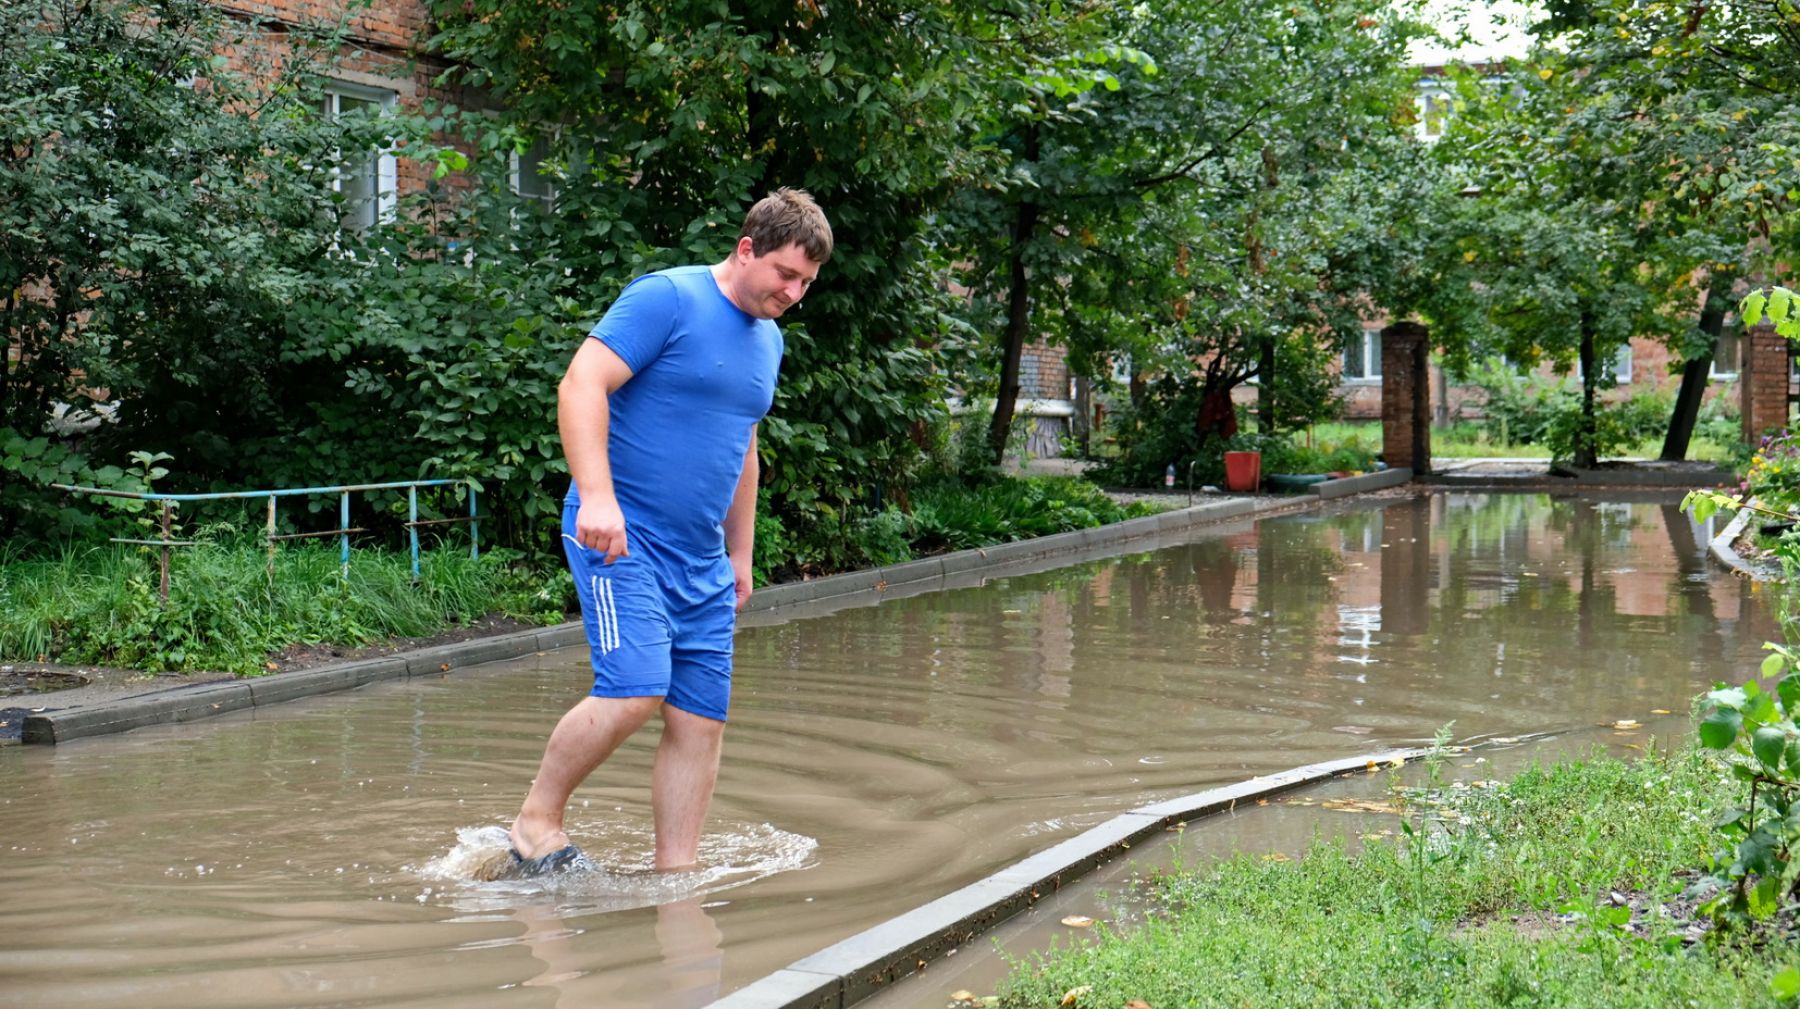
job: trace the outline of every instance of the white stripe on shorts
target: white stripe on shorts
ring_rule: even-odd
[[[613,592],[610,578],[602,581],[602,586],[606,599],[607,620],[610,626],[611,648],[616,649],[621,645],[616,607],[616,602]]]
[[[598,575],[590,576],[590,588],[594,606],[597,645],[602,655],[611,651],[615,647],[610,636],[607,615],[607,601]]]

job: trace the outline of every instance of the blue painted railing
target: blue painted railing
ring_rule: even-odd
[[[412,575],[416,582],[420,576],[418,529],[427,526],[466,522],[470,525],[471,558],[479,558],[479,530],[478,489],[471,481],[438,479],[382,483],[190,494],[135,492],[62,484],[51,485],[67,492],[157,502],[160,506],[161,539],[112,538],[113,542],[161,547],[161,600],[166,604],[168,596],[170,551],[175,547],[193,545],[193,541],[177,541],[172,538],[172,514],[175,503],[218,500],[268,498],[266,537],[270,552],[270,571],[273,575],[273,548],[278,541],[333,536],[340,536],[342,570],[347,577],[350,554],[350,534],[368,530],[350,527],[350,496],[351,492],[407,489],[409,504],[408,520],[404,525],[409,532]],[[340,528],[308,533],[277,534],[277,504],[278,498],[335,493],[340,496]],[[418,488],[459,485],[469,488],[469,516],[420,521],[418,517]]]

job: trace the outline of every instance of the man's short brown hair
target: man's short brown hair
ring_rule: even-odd
[[[803,190],[783,187],[775,190],[754,205],[746,216],[739,237],[751,238],[753,254],[759,257],[797,243],[811,261],[824,265],[833,253],[833,236],[829,222],[810,194]]]

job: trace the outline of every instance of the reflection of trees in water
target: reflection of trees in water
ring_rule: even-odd
[[[1724,656],[1739,636],[1714,620],[1705,572],[1685,518],[1661,503],[1622,505],[1542,495],[1453,494],[1397,500],[1331,517],[1265,520],[1252,531],[1206,536],[1184,545],[1000,581],[984,588],[909,598],[762,631],[746,651],[819,671],[877,672],[928,692],[927,698],[865,689],[868,718],[1002,738],[1031,732],[1035,714],[1119,707],[1125,690],[1196,699],[1195,681],[1258,685],[1281,692],[1337,697],[1346,675],[1406,684],[1467,683],[1474,677],[1523,677],[1532,684],[1598,698],[1628,678],[1691,677],[1690,665]],[[1688,602],[1649,616],[1619,613],[1618,586],[1628,577],[1652,577]],[[995,694],[1037,699],[1010,721],[968,699]],[[1346,644],[1346,613],[1360,621]]]

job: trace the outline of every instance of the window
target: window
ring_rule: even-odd
[[[546,210],[553,206],[556,194],[555,175],[546,163],[551,157],[552,135],[540,135],[524,153],[515,151],[511,156],[510,173],[510,183],[514,193],[522,198],[541,202]]]
[[[1342,373],[1343,380],[1347,382],[1378,382],[1381,377],[1381,335],[1379,329],[1368,328],[1362,331],[1359,339],[1353,340],[1345,350]]]
[[[1449,103],[1448,96],[1440,92],[1424,91],[1419,98],[1420,112],[1417,130],[1421,139],[1435,139],[1442,135],[1445,126]]]
[[[1627,344],[1619,348],[1612,359],[1602,371],[1602,381],[1609,378],[1617,385],[1629,384],[1632,378],[1633,358],[1631,346]],[[1577,358],[1574,375],[1577,382],[1582,382],[1585,375]]]
[[[370,147],[367,151],[346,153],[334,174],[333,190],[344,194],[346,207],[342,223],[346,230],[363,231],[392,218],[395,204],[396,160],[390,150]],[[331,119],[362,113],[378,115],[393,104],[394,93],[338,81],[329,81],[325,87],[323,112]]]
[[[1713,380],[1728,381],[1737,379],[1740,368],[1741,334],[1726,332],[1718,336],[1708,376]]]

